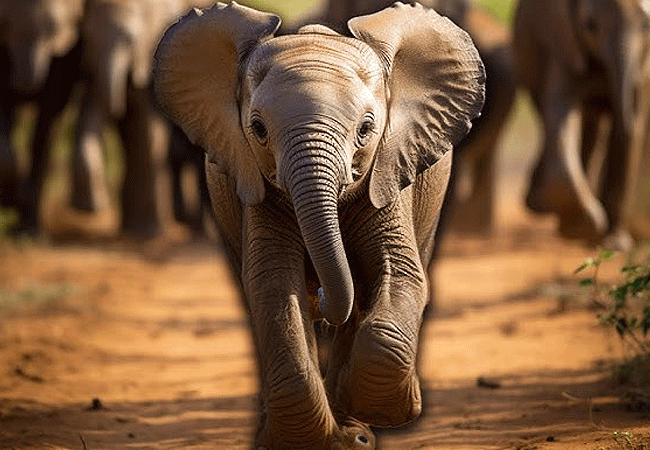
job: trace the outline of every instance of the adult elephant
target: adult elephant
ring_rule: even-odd
[[[494,207],[496,191],[495,164],[497,142],[514,103],[516,82],[514,62],[512,53],[510,31],[489,13],[469,0],[422,0],[418,2],[440,13],[468,32],[475,44],[483,61],[487,76],[485,105],[481,115],[474,123],[471,131],[455,152],[448,200],[444,215],[448,217],[449,227],[457,231],[480,234],[490,234],[494,225]],[[390,6],[394,0],[329,0],[321,10],[311,14],[309,21],[317,21],[344,32],[347,20],[358,15],[369,14]]]
[[[121,191],[121,230],[127,233],[149,238],[162,232],[162,224],[171,213],[167,165],[167,159],[170,142],[170,125],[159,111],[151,94],[151,74],[153,55],[157,44],[165,29],[195,2],[184,0],[87,0],[83,31],[84,48],[83,55],[87,89],[81,103],[75,148],[74,179],[71,202],[74,208],[89,211],[101,211],[110,205],[104,170],[103,143],[103,131],[106,124],[113,123],[117,126],[124,151],[124,173]]]
[[[432,10],[398,3],[376,14],[354,18],[348,25],[353,37],[345,37],[321,25],[305,26],[296,34],[274,37],[280,21],[277,16],[232,4],[191,12],[167,31],[157,50],[154,88],[160,104],[191,138],[208,151],[208,183],[221,235],[247,302],[257,351],[263,413],[256,446],[278,449],[372,448],[374,438],[364,423],[393,427],[417,418],[422,406],[416,367],[418,336],[427,297],[427,272],[437,223],[450,171],[453,147],[462,140],[483,105],[485,73],[470,36]],[[319,373],[313,321],[323,319],[338,326],[324,382]]]
[[[644,147],[647,119],[647,95],[640,95],[648,81],[645,66],[650,36],[648,14],[640,0],[521,0],[515,15],[514,47],[516,54],[519,80],[530,93],[544,126],[543,149],[533,174],[526,200],[527,206],[535,212],[558,214],[559,230],[563,236],[597,242],[604,240],[617,247],[629,247],[631,241],[625,221],[626,197],[631,195],[629,177],[636,168],[630,166],[630,161],[637,161]]]
[[[39,205],[48,165],[52,126],[70,99],[74,87],[80,78],[81,47],[79,30],[83,12],[84,0],[0,0],[0,204],[17,209],[19,217],[18,229],[30,233],[37,233],[39,226]],[[31,147],[31,162],[26,176],[19,173],[11,137],[16,124],[17,110],[28,102],[35,104],[36,120]]]

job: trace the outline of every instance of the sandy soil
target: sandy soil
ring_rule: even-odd
[[[248,449],[256,412],[256,377],[246,322],[219,248],[208,242],[173,242],[160,246],[111,241],[100,243],[8,243],[0,247],[0,449],[96,449],[127,448],[150,449]],[[599,325],[594,312],[577,287],[573,269],[594,251],[556,239],[549,220],[535,220],[520,211],[502,224],[492,240],[449,236],[444,242],[443,258],[435,272],[439,301],[437,314],[425,323],[420,366],[426,409],[421,420],[402,430],[378,433],[381,448],[389,449],[650,449],[650,417],[648,410],[634,411],[622,396],[629,389],[611,384],[609,362],[624,356],[624,349],[611,331]],[[617,269],[601,274],[604,280],[614,276]]]

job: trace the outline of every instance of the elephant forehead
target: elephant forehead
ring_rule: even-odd
[[[341,36],[329,36],[318,34],[303,34],[278,37],[265,42],[256,50],[249,68],[249,74],[254,85],[258,83],[270,73],[279,78],[287,77],[302,78],[309,80],[322,78],[329,80],[331,75],[337,76],[340,82],[361,80],[366,85],[372,86],[383,82],[383,66],[374,51],[366,44],[358,40]]]

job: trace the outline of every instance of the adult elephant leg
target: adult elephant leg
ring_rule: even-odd
[[[29,175],[19,186],[19,195],[20,203],[19,210],[21,231],[31,234],[37,233],[40,224],[39,203],[43,189],[46,174],[49,163],[51,139],[51,129],[55,116],[51,111],[39,110],[33,138],[31,166]]]
[[[632,195],[625,190],[630,186],[629,179],[632,169],[630,163],[635,162],[637,169],[640,158],[633,153],[641,150],[631,140],[624,127],[619,125],[615,119],[610,137],[610,155],[605,161],[605,173],[602,190],[602,200],[610,222],[609,234],[605,239],[606,245],[624,251],[630,250],[633,245],[633,239],[627,227],[624,209],[626,202],[626,195]]]
[[[11,138],[12,128],[12,106],[6,97],[0,97],[0,205],[8,207],[13,207],[17,205],[18,170],[16,157]]]
[[[458,164],[454,164],[454,170],[459,172],[453,194],[454,200],[451,205],[452,228],[464,232],[478,234],[490,234],[493,228],[495,200],[495,168],[497,144],[514,103],[516,88],[511,50],[509,45],[501,45],[495,48],[491,48],[481,51],[481,56],[484,62],[487,77],[485,103],[480,117],[474,120],[471,131],[459,146],[455,154]],[[470,188],[463,191],[463,187]]]
[[[450,227],[455,230],[471,234],[488,235],[492,232],[494,211],[495,184],[494,169],[496,150],[496,134],[487,142],[473,142],[477,145],[484,147],[480,149],[473,146],[463,147],[460,151],[459,172],[457,176],[456,191],[451,206],[452,214],[452,223]],[[467,155],[462,154],[467,151]]]
[[[145,88],[141,89],[129,86],[126,116],[120,120],[119,126],[124,145],[125,172],[121,196],[122,215],[121,226],[124,232],[145,237],[153,237],[162,231],[163,222],[171,216],[171,208],[167,201],[169,189],[165,173],[169,134],[168,122],[154,109],[149,90]]]
[[[103,108],[96,102],[92,92],[86,90],[84,94],[81,103],[79,114],[74,148],[71,199],[71,206],[80,211],[96,212],[106,210],[110,203],[104,165],[103,136],[104,125],[106,121],[106,115]]]
[[[650,234],[650,220],[648,213],[650,204],[647,193],[647,181],[650,157],[650,73],[650,64],[645,64],[644,71],[641,75],[641,82],[638,89],[638,103],[635,116],[633,141],[630,147],[630,154],[628,162],[628,173],[626,179],[625,195],[621,209],[621,219],[634,235],[634,238],[641,240],[647,239]]]
[[[175,220],[182,223],[190,224],[189,214],[186,208],[182,185],[182,177],[183,167],[186,161],[186,154],[189,150],[190,146],[182,130],[177,126],[173,124],[170,139],[170,146],[168,154],[168,158],[171,171],[173,211]]]
[[[173,211],[174,219],[178,222],[186,224],[197,236],[205,233],[203,218],[205,212],[210,212],[211,208],[206,182],[205,165],[205,152],[199,147],[192,144],[182,130],[173,124],[171,131],[168,158],[171,179]],[[183,181],[183,172],[186,167],[194,170],[196,177],[196,191],[192,190],[185,192]],[[188,193],[196,193],[196,197],[188,199]]]
[[[74,53],[63,58],[52,60],[49,73],[39,97],[37,105],[38,115],[33,135],[31,168],[29,175],[21,188],[22,219],[21,226],[29,233],[34,233],[38,231],[40,221],[39,206],[48,169],[56,122],[69,102],[77,79],[75,71],[68,68],[67,64],[78,67],[78,49]]]
[[[295,220],[287,210],[262,204],[244,210],[244,245],[242,280],[251,315],[254,336],[258,353],[264,411],[263,423],[258,433],[256,445],[271,449],[315,449],[348,448],[341,445],[348,439],[338,427],[329,406],[324,387],[310,347],[314,337],[305,325],[305,260],[306,252],[297,225],[293,227],[285,225]]]
[[[2,93],[0,96],[0,205],[13,208],[18,206],[18,195],[19,173],[15,150],[12,140],[12,133],[15,116],[15,112],[18,106],[18,100],[9,87],[10,69],[10,61],[8,51],[4,46],[0,46],[0,90]]]
[[[557,213],[560,219],[560,233],[566,237],[593,240],[605,233],[608,227],[607,217],[603,207],[591,189],[581,159],[582,152],[581,141],[583,122],[582,103],[577,99],[559,63],[555,62],[550,65],[546,81],[544,97],[541,102],[543,106],[542,114],[544,125],[544,148],[534,172],[526,201],[527,206],[536,212]]]

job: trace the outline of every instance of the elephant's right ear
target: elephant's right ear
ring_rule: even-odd
[[[207,151],[209,161],[236,180],[238,194],[244,203],[253,204],[261,202],[264,197],[263,179],[240,124],[239,101],[239,80],[241,69],[251,51],[262,40],[273,35],[280,25],[280,17],[255,10],[233,3],[227,4],[219,3],[207,10],[192,10],[166,31],[158,46],[155,56],[154,80],[154,92],[161,107],[184,131],[192,142],[201,146]]]
[[[368,44],[384,63],[389,94],[388,123],[371,172],[369,194],[374,207],[381,208],[394,201],[400,191],[415,181],[417,175],[430,167],[462,140],[470,129],[472,120],[478,116],[483,106],[485,89],[485,71],[477,50],[467,33],[431,9],[427,9],[416,3],[411,5],[396,2],[393,6],[376,13],[351,19],[347,25],[354,36]]]

